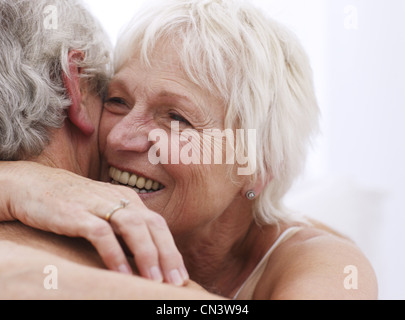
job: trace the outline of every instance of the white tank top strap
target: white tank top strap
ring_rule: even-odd
[[[283,243],[288,240],[301,230],[302,230],[302,227],[291,227],[282,233],[277,240],[268,251],[259,263],[252,273],[242,285],[232,300],[252,300],[253,296],[256,286],[263,274],[267,265],[268,260],[272,253]]]

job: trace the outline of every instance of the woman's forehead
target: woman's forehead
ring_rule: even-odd
[[[128,61],[114,77],[110,84],[110,91],[117,90],[123,91],[127,94],[136,96],[138,92],[146,93],[154,99],[162,99],[181,102],[199,110],[207,116],[213,113],[215,114],[215,118],[219,119],[223,118],[224,110],[222,101],[190,80],[180,68],[168,62],[168,60],[156,61],[157,55],[150,65],[146,66],[141,62],[139,58]]]

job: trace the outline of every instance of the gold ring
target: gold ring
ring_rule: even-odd
[[[108,222],[110,222],[114,214],[118,211],[126,208],[130,205],[130,201],[125,199],[122,199],[119,205],[114,208],[106,215],[105,220]]]

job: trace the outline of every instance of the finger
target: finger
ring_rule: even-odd
[[[185,266],[183,258],[178,249],[165,219],[159,215],[151,212],[148,216],[148,225],[151,235],[159,253],[159,260],[166,281],[177,286],[181,286],[186,285],[189,280],[189,276]]]
[[[89,216],[87,213],[87,218],[78,229],[79,235],[80,236],[88,240],[95,248],[108,269],[126,274],[132,274],[131,268],[123,250],[118,240],[115,235],[113,230],[109,223],[94,216]]]
[[[125,209],[120,211],[112,217],[111,222],[116,233],[121,236],[134,256],[135,262],[139,271],[141,276],[154,281],[163,282],[164,278],[160,267],[159,258],[159,254],[155,244],[152,238],[148,227],[142,214],[138,212],[135,215],[132,210]]]

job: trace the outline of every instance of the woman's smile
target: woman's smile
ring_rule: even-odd
[[[141,196],[147,194],[153,194],[158,192],[164,189],[166,187],[161,183],[151,178],[147,177],[147,175],[137,174],[120,170],[116,168],[111,166],[109,170],[109,176],[112,180],[111,181],[112,184],[126,186],[132,189]]]

